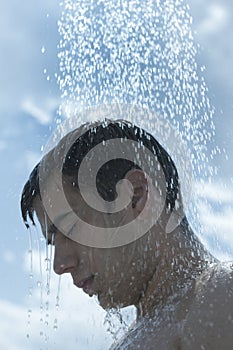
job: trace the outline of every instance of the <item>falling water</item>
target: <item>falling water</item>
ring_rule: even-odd
[[[211,154],[211,158],[217,151],[213,142],[215,131],[213,120],[214,110],[207,95],[208,90],[203,77],[203,67],[198,67],[196,61],[197,50],[191,29],[192,23],[188,4],[182,0],[63,0],[62,5],[62,14],[58,24],[58,28],[60,35],[60,41],[58,46],[60,66],[56,77],[60,88],[62,101],[58,114],[58,123],[64,116],[75,121],[75,127],[88,120],[82,111],[97,105],[107,105],[116,103],[133,105],[151,110],[153,118],[143,119],[142,114],[130,116],[132,122],[151,132],[156,138],[158,121],[169,124],[173,128],[178,131],[182,140],[188,147],[195,177],[209,180],[211,176],[216,170],[211,167],[207,154]],[[46,331],[49,325],[50,289],[52,252],[46,244],[46,255],[45,259],[46,271],[45,281],[42,277],[43,264],[40,257],[40,280],[36,283],[40,289],[41,307],[41,334],[47,343],[48,339]],[[59,278],[56,300],[56,308],[59,308],[60,280]],[[173,157],[177,146],[170,145],[169,151]],[[108,314],[106,320],[111,328],[112,319]],[[41,257],[40,241],[38,237],[37,248]],[[57,330],[57,317],[53,323],[53,328]],[[29,253],[32,260],[32,248],[30,244]],[[28,309],[28,318],[30,323],[30,309]],[[119,311],[116,316],[121,320]]]
[[[31,301],[33,285],[32,286],[33,272],[33,259],[32,240],[32,235],[30,227],[29,230],[29,247],[28,251],[29,261],[29,288],[28,293],[29,299],[28,318],[27,323],[28,329],[27,338],[29,338],[30,337],[29,332],[30,332],[31,318],[32,308]]]
[[[28,319],[27,323],[28,325],[28,331],[26,336],[29,340],[31,337],[31,332],[34,327],[30,328],[34,321],[37,325],[37,334],[34,335],[41,338],[41,350],[51,349],[50,336],[52,335],[51,330],[55,331],[59,328],[58,315],[60,304],[60,290],[61,278],[59,275],[57,285],[51,285],[51,275],[53,256],[53,249],[52,245],[48,245],[48,243],[39,232],[37,226],[34,226],[32,230],[30,229],[28,254],[29,260],[29,298]],[[35,298],[38,291],[39,305],[39,309],[32,303]],[[36,316],[37,314],[39,317],[39,325]]]
[[[211,141],[214,134],[214,126],[212,120],[213,111],[206,93],[207,89],[201,71],[197,66],[196,59],[197,50],[195,46],[191,29],[192,18],[189,13],[189,7],[183,0],[167,0],[163,1],[155,0],[124,0],[106,1],[98,0],[78,1],[66,0],[63,4],[63,12],[58,25],[60,36],[59,50],[60,70],[58,81],[61,91],[63,111],[70,116],[84,108],[95,105],[115,102],[130,103],[150,108],[179,129],[185,141],[192,142],[195,159],[203,161],[206,144]],[[153,121],[148,124],[149,130],[153,129]],[[135,122],[140,122],[135,115]]]
[[[62,4],[62,14],[58,24],[60,39],[58,47],[60,64],[57,80],[60,88],[62,101],[59,112],[59,121],[64,115],[73,121],[72,127],[77,127],[82,123],[88,121],[88,113],[82,112],[94,106],[118,103],[134,105],[140,108],[146,108],[152,111],[154,117],[146,119],[140,113],[124,117],[151,132],[156,138],[158,131],[158,118],[161,123],[169,123],[171,130],[177,130],[181,139],[190,151],[189,155],[195,178],[209,181],[216,169],[212,168],[209,161],[218,151],[214,144],[215,130],[213,120],[214,109],[207,95],[208,90],[203,77],[204,67],[198,67],[196,62],[197,48],[193,38],[192,29],[192,20],[188,3],[182,0],[64,0]],[[179,159],[183,158],[183,154],[177,154],[177,144],[171,144],[169,148],[165,143],[164,145],[179,164]],[[196,223],[196,213],[192,210],[194,217],[192,223]],[[183,165],[180,164],[183,169],[184,179],[187,174]]]
[[[192,29],[192,19],[187,1],[179,0],[115,0],[111,1],[95,0],[65,0],[62,4],[63,10],[58,26],[60,35],[59,50],[60,70],[57,75],[57,79],[61,92],[62,101],[59,113],[60,117],[65,116],[75,119],[76,127],[87,120],[84,113],[81,118],[79,112],[95,105],[114,103],[132,104],[140,107],[149,108],[161,120],[178,130],[183,142],[187,144],[189,149],[195,178],[209,180],[216,171],[210,164],[210,160],[218,151],[214,144],[215,127],[213,121],[214,108],[211,104],[207,95],[208,90],[203,77],[204,67],[198,67],[196,62],[197,48],[193,38]],[[140,116],[132,115],[131,121],[156,135],[157,121],[155,117],[147,121]],[[168,149],[174,158],[182,158],[173,156],[177,145],[172,145],[172,150]]]

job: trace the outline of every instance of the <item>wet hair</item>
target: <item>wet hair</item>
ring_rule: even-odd
[[[86,154],[94,147],[104,141],[119,138],[135,141],[148,148],[154,154],[163,170],[166,182],[166,205],[172,211],[175,205],[179,190],[179,182],[177,170],[174,163],[169,155],[160,144],[156,141],[154,137],[143,129],[124,121],[112,121],[105,125],[104,122],[94,128],[91,128],[83,134],[73,143],[66,156],[62,172],[63,178],[66,176],[77,178],[79,167]],[[123,179],[129,170],[140,167],[127,159],[119,158],[108,162],[98,171],[96,181],[97,190],[104,200],[111,201],[116,198],[116,185],[119,180]],[[26,226],[29,227],[28,218],[35,224],[33,216],[34,212],[33,202],[36,197],[40,197],[39,178],[39,169],[40,163],[38,163],[32,172],[28,180],[23,189],[21,200],[21,208],[22,216]]]

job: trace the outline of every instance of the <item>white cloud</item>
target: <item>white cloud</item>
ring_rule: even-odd
[[[215,252],[220,260],[228,260],[233,258],[233,229],[232,231],[233,223],[233,189],[229,186],[227,187],[220,183],[208,183],[200,184],[200,183],[196,185],[196,192],[198,200],[198,212],[201,224],[202,224],[204,234],[202,238],[209,244],[213,247],[213,239],[217,240],[216,244],[216,248],[213,248]],[[229,251],[225,252],[222,249],[223,245],[228,246]]]
[[[17,305],[0,299],[0,311],[1,315],[0,326],[1,331],[0,344],[0,349],[15,350],[27,350],[44,348],[45,347],[50,349],[63,350],[67,348],[67,344],[69,344],[69,350],[81,349],[84,350],[101,350],[108,349],[112,341],[111,337],[106,332],[103,326],[104,317],[96,312],[94,303],[87,300],[81,292],[74,293],[72,289],[66,291],[62,290],[60,309],[58,312],[54,307],[55,301],[54,297],[50,297],[48,310],[41,311],[39,302],[32,297],[32,301],[29,306],[25,305]],[[57,329],[54,328],[56,319],[58,320]],[[47,337],[47,345],[45,341]],[[30,324],[27,323],[30,319]]]
[[[219,31],[225,28],[229,22],[230,17],[226,7],[222,4],[218,3],[211,3],[207,8],[207,12],[205,17],[199,23],[197,30],[201,35],[208,35]]]
[[[112,338],[106,331],[104,325],[105,313],[96,303],[81,291],[71,285],[69,278],[63,278],[60,295],[60,306],[58,310],[55,308],[57,290],[54,275],[51,279],[51,294],[48,296],[43,293],[43,309],[40,309],[41,304],[40,299],[40,291],[38,287],[33,287],[33,293],[31,298],[22,305],[13,304],[5,300],[0,300],[0,312],[1,316],[0,323],[1,334],[0,341],[0,348],[10,350],[26,350],[48,348],[51,350],[63,350],[67,348],[68,343],[68,350],[74,350],[78,349],[83,350],[108,350],[113,341]]]
[[[54,109],[58,106],[58,101],[55,99],[49,99],[44,103],[42,107],[40,107],[33,102],[31,98],[28,98],[24,99],[21,106],[22,110],[30,115],[37,120],[40,124],[45,125],[47,125],[51,123],[53,117],[53,113]]]
[[[224,184],[219,182],[220,183],[196,183],[195,186],[195,190],[199,198],[201,198],[216,202],[227,203],[232,203],[233,205],[233,189],[232,189],[228,187]]]
[[[190,3],[194,22],[193,27],[196,33],[196,40],[201,46],[203,50],[201,50],[201,59],[207,69],[207,76],[214,88],[216,95],[216,100],[220,99],[221,102],[226,109],[226,97],[231,100],[228,94],[228,91],[232,91],[233,57],[233,50],[231,45],[233,32],[232,19],[232,1],[228,0],[191,0]],[[216,88],[217,90],[220,84],[221,90],[216,92]],[[230,118],[231,116],[231,112],[225,117]]]

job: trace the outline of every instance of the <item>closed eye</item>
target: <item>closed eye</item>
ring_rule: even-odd
[[[53,223],[50,227],[49,225],[48,232],[48,234],[46,236],[46,240],[48,245],[54,245],[54,237],[57,231],[57,229],[55,225]]]

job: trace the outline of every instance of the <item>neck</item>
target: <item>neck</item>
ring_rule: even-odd
[[[156,262],[155,272],[148,284],[144,292],[141,296],[137,305],[138,319],[145,316],[152,316],[157,308],[165,306],[172,297],[177,300],[181,299],[183,294],[193,286],[196,279],[208,266],[211,263],[216,261],[205,249],[193,232],[187,221],[186,217],[179,226],[172,232],[168,234],[164,234],[164,239],[161,246],[163,253],[161,254]]]

